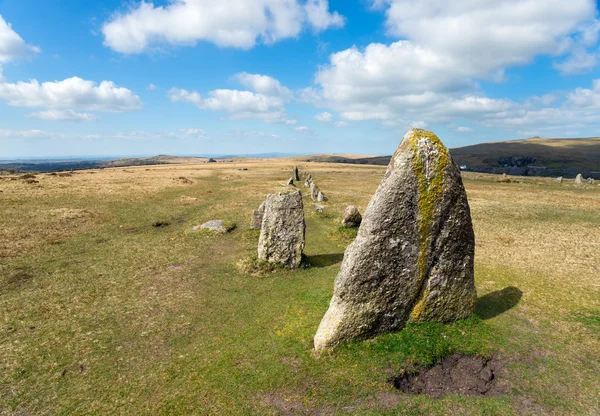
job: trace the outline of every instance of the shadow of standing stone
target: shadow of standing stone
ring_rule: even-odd
[[[516,287],[510,286],[503,289],[492,292],[478,298],[476,304],[475,312],[481,319],[485,320],[493,318],[509,310],[518,304],[522,297],[522,291]]]

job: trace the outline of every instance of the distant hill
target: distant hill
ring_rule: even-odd
[[[578,173],[582,173],[584,177],[593,177],[600,180],[600,138],[584,138],[564,139],[536,138],[480,144],[451,149],[452,157],[457,164],[464,166],[471,171],[493,173],[505,173],[514,175],[533,176],[554,176],[575,177]],[[329,155],[314,155],[306,157],[305,161],[360,164],[387,165],[392,156],[360,157]]]

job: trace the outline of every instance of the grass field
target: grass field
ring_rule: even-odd
[[[600,192],[599,186],[576,187],[568,180],[562,186],[550,179],[517,178],[518,183],[497,183],[494,175],[464,175],[476,233],[476,283],[479,296],[476,315],[449,325],[423,324],[365,342],[350,344],[319,356],[312,353],[312,338],[331,298],[334,280],[346,247],[354,233],[338,229],[345,206],[355,203],[362,213],[384,174],[385,167],[313,163],[300,165],[301,171],[309,171],[329,199],[323,214],[316,213],[310,198],[305,198],[307,229],[306,255],[312,266],[293,272],[282,270],[260,276],[242,274],[236,265],[254,254],[259,232],[247,229],[251,213],[269,192],[277,192],[291,175],[292,161],[257,162],[119,168],[77,172],[71,176],[37,175],[37,183],[0,179],[0,415],[150,414],[247,415],[396,415],[525,415],[597,415],[600,410]],[[403,369],[430,364],[454,351],[498,357],[505,365],[500,377],[507,394],[482,398],[452,395],[439,399],[396,392],[388,380]],[[222,235],[191,231],[192,226],[215,218],[237,223],[235,231]],[[153,227],[155,222],[168,222],[169,226]]]

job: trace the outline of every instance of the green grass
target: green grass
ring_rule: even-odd
[[[364,208],[384,171],[358,167],[344,168],[344,178],[356,188],[356,197],[346,196],[341,176],[316,165],[310,170],[330,196],[323,215],[314,212],[305,198],[307,226],[306,258],[310,266],[296,271],[276,270],[257,276],[239,272],[236,263],[255,254],[258,232],[247,228],[251,212],[286,173],[287,165],[252,166],[247,176],[228,178],[230,166],[211,170],[209,175],[181,172],[195,181],[191,186],[166,186],[147,195],[138,189],[107,198],[90,193],[61,197],[52,189],[35,197],[3,184],[0,205],[11,227],[40,215],[40,209],[72,208],[90,211],[88,221],[47,219],[54,234],[34,239],[26,251],[1,258],[0,271],[0,414],[210,414],[233,415],[320,414],[363,415],[478,414],[587,414],[600,409],[598,312],[600,307],[597,279],[598,209],[591,208],[580,213],[572,204],[574,197],[596,202],[599,192],[566,191],[521,184],[507,192],[500,183],[467,181],[477,236],[476,278],[479,295],[476,313],[468,319],[445,325],[432,323],[409,326],[402,331],[351,344],[317,356],[312,350],[312,338],[329,302],[342,255],[357,230],[339,227],[347,202]],[[447,396],[441,399],[404,395],[392,389],[389,378],[403,370],[432,363],[455,351],[467,354],[498,355],[505,363],[510,390],[505,396],[485,398]],[[547,250],[536,231],[558,226],[567,217],[573,249],[587,243],[580,259],[563,273],[556,254]],[[191,232],[192,225],[219,218],[238,225],[228,234]],[[534,189],[551,194],[553,203],[532,208],[526,197]],[[182,196],[198,198],[194,203],[179,204]],[[171,222],[166,228],[151,227],[155,221]],[[19,239],[37,231],[23,227]],[[498,250],[497,234],[505,237]],[[529,256],[534,245],[541,250]],[[516,209],[528,215],[513,215]]]

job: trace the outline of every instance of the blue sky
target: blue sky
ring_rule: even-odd
[[[449,147],[534,136],[553,137],[599,136],[600,114],[599,32],[598,3],[584,0],[467,0],[461,2],[392,0],[181,0],[147,2],[115,0],[0,0],[0,158],[172,154],[333,153],[391,154],[408,128],[423,127],[434,131]]]

